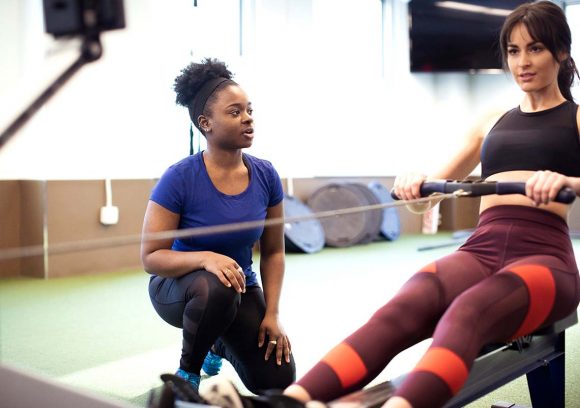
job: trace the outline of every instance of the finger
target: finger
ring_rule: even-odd
[[[542,178],[542,184],[541,189],[539,193],[540,197],[540,202],[544,204],[548,204],[550,200],[550,193],[555,180],[555,174],[548,171],[543,173]]]
[[[555,200],[558,193],[566,184],[566,178],[560,174],[551,172],[550,176],[550,180],[547,200],[550,202]]]
[[[242,292],[245,292],[246,288],[246,284],[245,275],[242,268],[238,265],[237,264],[236,268],[238,284],[239,284],[242,290]]]
[[[283,338],[280,338],[277,343],[276,348],[276,361],[279,366],[282,364],[282,359],[284,351],[285,343]]]
[[[270,356],[275,349],[277,345],[277,341],[275,340],[270,340],[267,344],[267,346],[265,354],[265,360],[267,360],[271,357]]]
[[[552,185],[549,194],[549,200],[551,201],[555,201],[558,193],[566,184],[565,179],[559,179],[554,183]]]
[[[413,193],[412,189],[413,187],[411,183],[407,182],[406,182],[402,189],[404,200],[409,200],[413,198]]]
[[[286,336],[285,339],[284,344],[285,342],[284,351],[284,356],[286,363],[290,363],[291,345],[289,340]]]
[[[550,201],[550,197],[551,187],[549,183],[546,183],[543,188],[541,194],[541,199],[543,204],[548,204]]]
[[[224,274],[223,272],[218,272],[214,274],[218,277],[218,278],[222,284],[227,287],[231,287],[232,286],[230,282]]]
[[[258,342],[258,346],[260,349],[263,345],[265,340],[265,329],[262,327],[259,328]]]
[[[542,197],[541,189],[542,191],[543,181],[542,172],[537,172],[526,182],[526,188],[530,190],[529,196],[537,207],[539,205],[542,203]]]
[[[231,284],[231,285],[237,292],[241,293],[242,289],[238,281],[237,277],[238,273],[236,272],[232,272],[232,271],[228,269],[224,269],[222,272],[226,278]]]
[[[412,183],[412,188],[413,198],[420,198],[421,194],[420,193],[420,189],[421,183],[419,180],[415,180],[413,184]]]
[[[417,175],[414,177],[413,184],[413,198],[419,198],[421,197],[420,188],[422,184],[423,180],[423,176],[421,175]]]
[[[397,176],[394,181],[393,185],[393,189],[396,191],[398,191],[400,184],[400,176]]]
[[[530,196],[533,202],[536,206],[540,204],[541,193],[539,192],[541,189],[540,183],[537,177],[536,179],[531,187],[531,196]]]
[[[394,188],[395,193],[399,199],[405,200],[403,193],[404,180],[402,176],[398,176],[395,180],[393,188]]]
[[[546,172],[542,172],[541,182],[542,181],[541,187],[538,194],[539,194],[539,199],[540,203],[545,204],[547,204],[549,201],[550,181],[551,177],[550,173]]]
[[[525,185],[526,196],[527,195],[533,202],[533,193],[535,184],[537,177],[537,173],[534,173],[527,181]]]

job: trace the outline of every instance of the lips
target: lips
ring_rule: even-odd
[[[249,140],[253,140],[254,136],[254,129],[252,128],[248,128],[244,129],[244,130],[242,134],[243,136],[244,137]]]
[[[535,76],[535,74],[533,73],[523,73],[519,75],[519,78],[523,81],[528,81],[532,80]]]

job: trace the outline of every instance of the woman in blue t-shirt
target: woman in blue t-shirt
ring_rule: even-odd
[[[279,302],[284,272],[283,224],[231,232],[142,242],[141,257],[145,270],[151,274],[149,293],[154,309],[169,324],[183,329],[183,343],[180,364],[176,374],[190,382],[196,390],[199,386],[201,368],[208,375],[218,374],[222,357],[231,362],[245,385],[252,392],[259,393],[263,390],[284,388],[295,380],[295,367],[289,340],[279,320]],[[254,136],[252,105],[243,89],[231,79],[232,75],[224,63],[213,59],[189,64],[174,81],[177,103],[188,108],[191,120],[207,140],[207,150],[188,157],[173,165],[165,172],[153,190],[146,211],[143,228],[144,234],[283,217],[283,193],[280,178],[270,162],[243,153],[242,149],[251,147]],[[259,286],[256,274],[252,268],[252,249],[258,239],[260,248],[260,270],[263,289]]]

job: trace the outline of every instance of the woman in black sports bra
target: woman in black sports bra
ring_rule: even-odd
[[[503,115],[485,138],[477,134],[433,179],[463,179],[481,162],[483,175],[487,180],[525,181],[527,195],[492,195],[482,197],[479,223],[476,231],[464,245],[452,254],[427,265],[410,279],[391,300],[374,314],[368,322],[332,350],[302,378],[286,390],[284,394],[302,402],[312,400],[329,401],[365,386],[401,351],[426,338],[433,337],[431,346],[384,408],[441,407],[460,390],[467,378],[474,359],[485,344],[506,341],[529,333],[565,317],[576,309],[580,300],[580,280],[566,221],[569,205],[554,202],[555,194],[566,185],[580,195],[580,114],[569,89],[578,72],[571,56],[571,34],[564,12],[554,3],[542,1],[521,5],[506,18],[500,37],[501,49],[505,64],[524,93],[524,97],[519,106]],[[394,192],[404,200],[419,198],[420,184],[428,178],[420,175],[397,177]]]

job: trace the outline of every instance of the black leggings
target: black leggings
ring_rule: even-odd
[[[292,355],[290,363],[283,362],[281,366],[276,365],[275,355],[270,356],[268,361],[264,360],[266,347],[258,348],[258,336],[259,328],[265,314],[265,303],[263,291],[259,286],[247,287],[244,294],[237,293],[234,289],[224,286],[215,275],[204,270],[198,270],[175,279],[152,276],[149,286],[149,294],[153,305],[158,314],[168,323],[183,330],[183,342],[180,368],[188,372],[199,373],[205,356],[213,344],[215,353],[223,357],[232,364],[246,387],[253,393],[259,394],[268,389],[283,389],[295,380],[295,364]]]
[[[414,408],[433,408],[443,406],[464,384],[474,360],[483,346],[488,343],[506,341],[529,333],[564,317],[576,309],[580,300],[580,281],[572,247],[565,222],[558,216],[535,208],[516,206],[498,206],[482,212],[477,230],[458,251],[425,267],[411,278],[390,301],[376,312],[367,323],[333,349],[298,382],[314,399],[328,401],[363,387],[381,372],[391,359],[404,349],[432,336],[433,342],[424,356],[395,393],[408,400]]]

